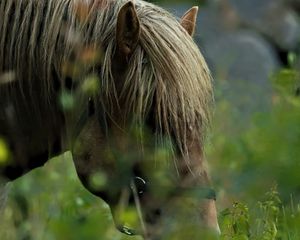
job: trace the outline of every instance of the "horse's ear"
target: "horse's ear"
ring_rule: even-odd
[[[137,46],[140,34],[140,25],[136,10],[133,3],[130,0],[129,2],[125,4],[121,8],[118,14],[116,31],[116,35],[117,47],[120,55],[126,59],[130,56]]]
[[[198,11],[198,7],[196,6],[194,6],[183,15],[180,22],[183,28],[188,32],[190,36],[193,36],[195,31],[197,17]]]

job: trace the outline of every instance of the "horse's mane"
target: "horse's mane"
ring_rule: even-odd
[[[150,107],[154,105],[154,113],[157,128],[166,134],[175,138],[182,151],[187,152],[186,144],[188,137],[191,133],[201,140],[205,133],[205,129],[209,122],[212,98],[211,76],[206,64],[198,48],[192,39],[173,16],[161,8],[149,3],[139,0],[135,0],[134,3],[140,20],[141,32],[139,43],[130,60],[127,77],[120,93],[125,100],[126,112],[128,116],[133,114],[139,122],[143,122],[149,113]],[[19,79],[25,78],[29,81],[37,76],[43,76],[43,81],[46,97],[52,89],[52,83],[53,71],[62,79],[61,67],[63,62],[71,56],[74,47],[61,33],[65,27],[66,17],[72,28],[79,31],[71,34],[75,42],[78,32],[80,41],[87,43],[96,43],[103,46],[104,52],[100,73],[101,91],[99,98],[108,103],[118,101],[115,84],[112,74],[112,62],[116,45],[115,36],[117,16],[119,10],[127,0],[76,0],[0,0],[0,71],[14,70]],[[90,11],[85,22],[78,23],[76,15],[78,1],[89,6]],[[107,104],[106,111],[110,111],[109,107],[116,104]]]

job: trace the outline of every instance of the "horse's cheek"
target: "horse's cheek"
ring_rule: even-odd
[[[81,175],[85,176],[89,175],[94,172],[98,169],[98,171],[101,167],[103,159],[102,153],[103,145],[103,141],[101,131],[96,120],[92,119],[87,122],[87,123],[83,128],[81,132],[75,141],[74,146],[72,150],[74,165],[75,163],[76,170],[79,176]]]

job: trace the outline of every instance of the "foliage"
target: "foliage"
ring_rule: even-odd
[[[67,153],[62,156],[51,160],[47,165],[42,168],[35,170],[11,184],[10,189],[9,199],[0,222],[0,231],[1,239],[5,240],[16,239],[43,239],[47,240],[58,239],[70,239],[74,240],[89,239],[122,239],[124,240],[130,238],[120,233],[115,229],[108,206],[98,198],[87,192],[77,178],[70,153]]]
[[[220,188],[219,201],[220,208],[225,208],[220,214],[220,220],[222,232],[222,239],[299,239],[300,216],[299,207],[299,186],[300,132],[300,113],[299,109],[300,99],[296,93],[300,83],[299,72],[292,68],[283,69],[271,78],[274,88],[272,99],[272,105],[268,112],[255,113],[250,124],[241,130],[236,128],[240,115],[236,113],[234,107],[224,100],[218,101],[215,119],[214,130],[208,150],[208,159],[213,161],[211,168],[215,179]]]

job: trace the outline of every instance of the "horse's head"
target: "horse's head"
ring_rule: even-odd
[[[63,0],[24,1],[14,0],[0,0],[0,72],[13,71],[14,81],[2,81],[0,104],[0,135],[6,137],[12,154],[12,161],[0,167],[0,175],[12,180],[45,163],[49,157],[62,152],[61,144],[62,136],[71,136],[72,151],[78,175],[86,188],[96,195],[101,197],[110,205],[117,224],[123,224],[121,208],[128,209],[131,202],[138,210],[144,233],[155,223],[160,222],[167,224],[170,217],[176,217],[176,222],[185,217],[194,217],[212,227],[217,228],[213,193],[205,189],[210,185],[205,167],[202,148],[205,131],[209,121],[209,111],[212,100],[211,77],[206,64],[198,48],[191,37],[194,33],[197,8],[192,8],[179,21],[166,11],[152,4],[139,0],[132,1],[122,0]],[[102,50],[100,55],[93,60],[87,50],[90,45]],[[93,81],[80,81],[86,72],[93,74]],[[72,64],[79,55],[82,59],[77,70]],[[72,98],[71,104],[64,100],[65,96]],[[97,91],[90,91],[91,85],[95,84]]]
[[[201,54],[192,39],[194,32],[198,8],[192,8],[178,21],[167,12],[151,4],[140,1],[133,2],[115,1],[103,5],[101,10],[101,23],[96,23],[94,27],[98,33],[103,52],[103,60],[98,72],[101,83],[101,93],[90,98],[89,106],[91,110],[74,144],[73,157],[79,177],[88,190],[104,199],[110,205],[117,224],[124,224],[117,219],[122,215],[120,209],[129,207],[132,202],[138,211],[142,224],[147,228],[165,216],[171,216],[179,201],[191,206],[186,216],[192,216],[213,228],[217,227],[214,197],[208,189],[209,181],[204,164],[202,148],[205,131],[209,118],[209,106],[212,100],[211,80],[209,71]],[[189,191],[201,187],[201,194],[195,195]]]

